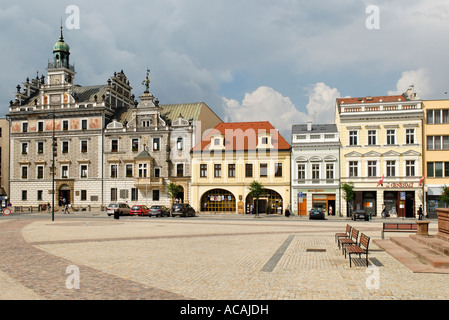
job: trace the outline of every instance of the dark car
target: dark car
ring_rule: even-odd
[[[130,207],[125,203],[112,203],[107,206],[107,212],[108,216],[115,215],[113,214],[117,213],[120,215],[130,215]]]
[[[364,221],[369,221],[369,214],[367,214],[365,210],[363,210],[359,209],[354,212],[352,216],[352,220],[361,219],[366,220]]]
[[[324,208],[319,207],[315,207],[311,209],[309,213],[309,219],[325,219]]]
[[[195,210],[188,204],[174,204],[172,207],[171,212],[171,216],[173,217],[178,216],[182,217],[195,216]]]
[[[149,216],[154,216],[158,217],[165,216],[170,216],[170,211],[167,207],[160,205],[154,205],[150,207],[149,212],[148,211]]]

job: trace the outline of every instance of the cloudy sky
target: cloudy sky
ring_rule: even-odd
[[[8,113],[9,101],[14,99],[15,87],[29,77],[45,73],[48,60],[52,58],[52,47],[59,37],[59,28],[62,19],[65,41],[71,46],[71,62],[77,68],[76,83],[83,85],[105,84],[110,76],[123,69],[130,80],[135,96],[143,92],[142,81],[150,68],[150,91],[164,104],[197,102],[204,101],[225,121],[249,121],[270,120],[288,140],[292,124],[306,123],[310,117],[316,124],[333,122],[335,97],[385,95],[403,93],[412,83],[421,99],[448,99],[449,83],[449,4],[447,0],[371,0],[322,0],[314,1],[292,0],[223,0],[69,1],[0,1],[0,116]],[[79,27],[73,11],[66,11],[73,5],[79,9]],[[370,6],[378,7],[378,15],[372,10]]]

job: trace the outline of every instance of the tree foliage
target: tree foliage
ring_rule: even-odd
[[[343,191],[343,198],[346,200],[347,206],[353,201],[355,196],[354,185],[353,183],[343,183],[342,185],[341,183],[341,188]]]
[[[167,193],[171,199],[173,204],[175,198],[176,198],[181,191],[181,189],[182,187],[172,182],[168,185],[167,189]]]
[[[264,189],[263,185],[258,182],[254,180],[250,185],[249,187],[250,193],[251,196],[256,199],[256,215],[258,215],[258,202],[259,198],[263,195],[264,191]]]
[[[447,204],[448,206],[449,204],[449,187],[447,187],[446,185],[441,189],[443,189],[442,192],[442,196],[441,194],[440,201],[441,201]]]

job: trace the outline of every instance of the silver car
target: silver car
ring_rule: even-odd
[[[120,216],[123,215],[130,215],[130,207],[125,203],[112,203],[107,206],[107,212],[108,216],[115,215],[113,214],[117,212]]]

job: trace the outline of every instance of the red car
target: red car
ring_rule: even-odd
[[[130,211],[130,215],[135,215],[142,216],[149,215],[149,208],[144,205],[133,205]]]

